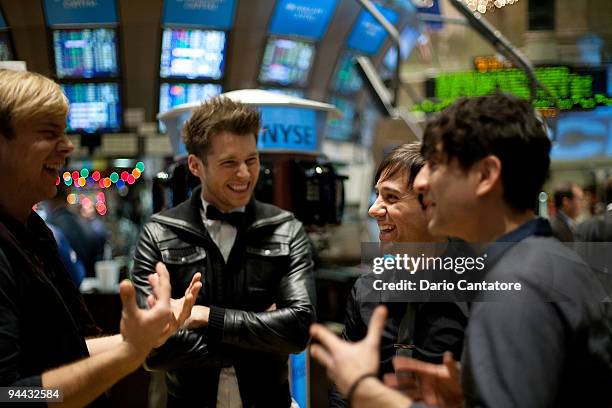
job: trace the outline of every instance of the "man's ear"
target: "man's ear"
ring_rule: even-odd
[[[195,176],[199,178],[203,175],[203,166],[204,166],[202,162],[197,156],[193,154],[189,154],[188,157],[188,167],[191,173]]]
[[[498,186],[501,187],[501,177],[502,165],[500,159],[494,155],[488,155],[475,164],[479,179],[476,194],[480,196],[487,194]]]

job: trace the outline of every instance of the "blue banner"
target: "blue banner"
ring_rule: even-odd
[[[4,28],[8,28],[7,27],[6,21],[5,21],[1,11],[0,12],[0,29]]]
[[[377,53],[387,37],[387,32],[367,10],[363,10],[360,14],[349,36],[347,45],[350,48],[368,55],[373,55]],[[399,16],[396,11],[376,5],[377,8],[390,23],[396,24]]]
[[[104,24],[114,24],[118,23],[115,0],[44,0],[44,8],[47,25],[51,26],[60,25]]]
[[[162,18],[162,23],[166,25],[202,27],[211,28],[222,30],[230,30],[233,25],[236,1],[234,0],[165,0],[164,5],[164,10]]]
[[[258,149],[261,151],[267,151],[274,150],[283,151],[316,152],[318,148],[318,137],[316,117],[316,111],[311,109],[303,108],[275,107],[260,107],[263,129],[258,138]]]
[[[298,36],[316,40],[320,40],[326,31],[337,3],[337,0],[278,0],[271,21],[269,29],[269,34],[292,36]]]
[[[308,349],[298,354],[290,354],[291,375],[291,395],[294,401],[298,404],[299,408],[308,408],[308,366],[307,362],[308,356]]]

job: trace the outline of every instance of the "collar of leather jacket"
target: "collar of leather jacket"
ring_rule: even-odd
[[[201,192],[201,186],[197,186],[193,191],[190,199],[174,207],[153,215],[150,220],[173,227],[182,229],[196,234],[200,236],[205,236],[206,234],[202,221],[200,211],[202,207],[202,202],[200,198]],[[260,228],[273,225],[278,225],[295,218],[292,213],[281,209],[273,205],[260,202],[252,197],[245,210],[247,220],[245,230],[247,232]]]

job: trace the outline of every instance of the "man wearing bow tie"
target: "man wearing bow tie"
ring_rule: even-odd
[[[193,191],[191,198],[174,208],[156,214],[144,228],[136,253],[132,274],[142,307],[146,305],[150,290],[147,278],[156,262],[163,261],[169,269],[173,291],[182,292],[195,273],[202,272],[203,287],[185,327],[149,356],[147,363],[148,369],[165,371],[168,388],[168,406],[232,407],[287,407],[291,405],[287,374],[288,354],[303,351],[309,339],[308,329],[314,318],[314,285],[310,245],[301,223],[290,213],[274,206],[258,202],[252,196],[260,170],[257,137],[261,125],[259,112],[245,105],[220,96],[200,105],[183,127],[189,170],[201,180],[201,186]]]

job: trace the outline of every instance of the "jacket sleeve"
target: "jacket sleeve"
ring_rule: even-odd
[[[19,296],[16,282],[13,277],[14,272],[11,267],[2,249],[0,249],[0,316],[3,316],[0,320],[0,386],[10,386],[12,387],[31,386],[42,387],[40,374],[26,377],[22,377],[18,370],[21,352],[19,343],[20,333],[19,310],[17,305]]]
[[[313,272],[313,264],[310,243],[301,223],[293,220],[293,237],[290,243],[290,255],[289,270],[280,281],[276,306],[277,310],[266,312],[255,312],[222,308],[211,305],[208,332],[210,341],[220,341],[224,343],[254,350],[285,354],[299,352],[305,348],[309,340],[309,328],[315,319],[315,296]]]

